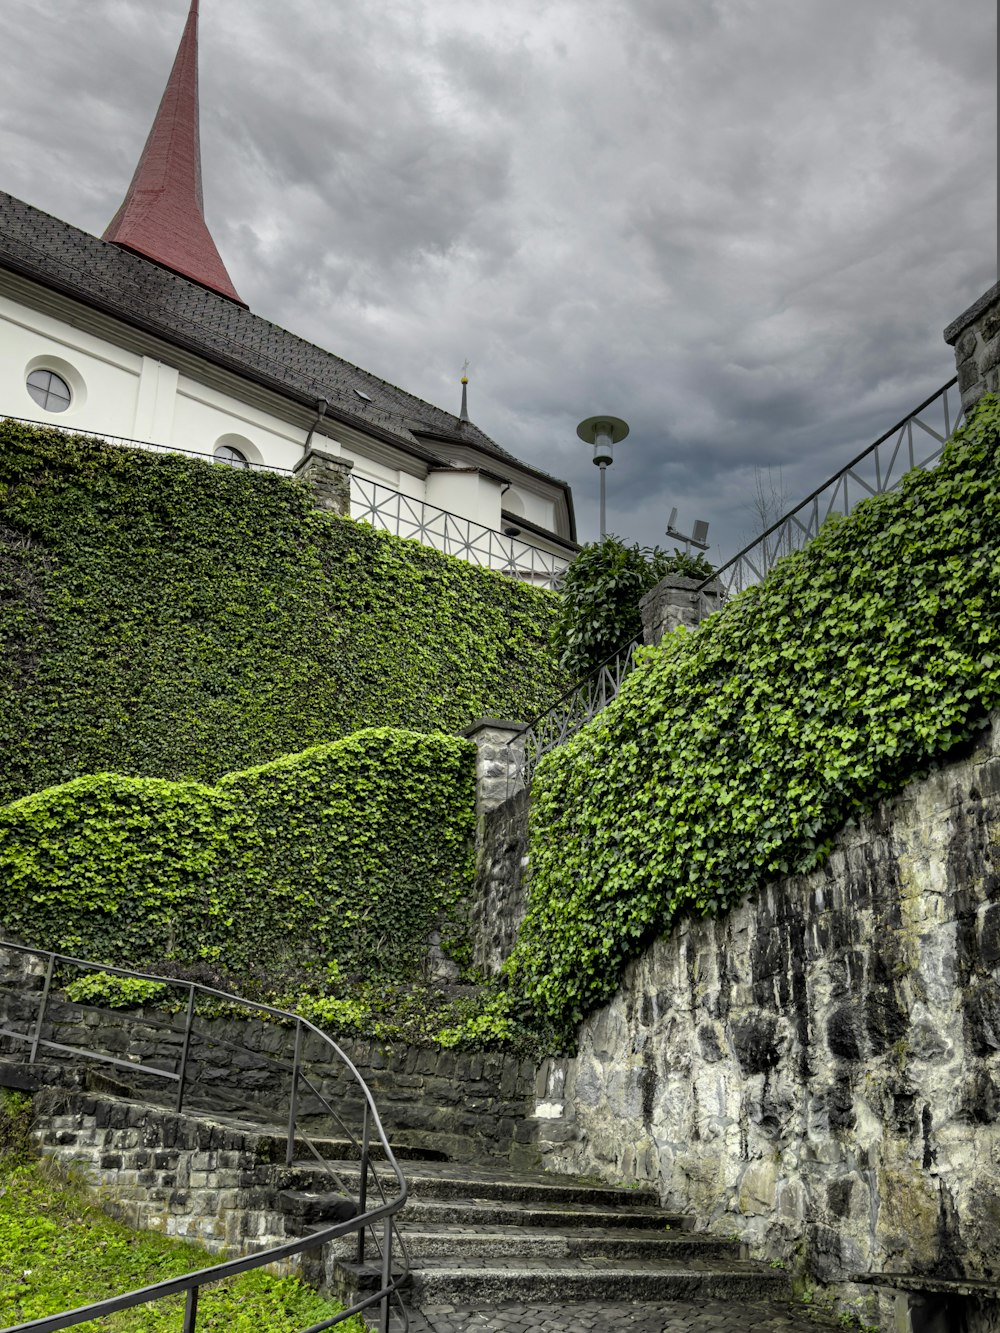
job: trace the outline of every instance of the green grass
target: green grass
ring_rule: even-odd
[[[10,1156],[0,1158],[0,1328],[49,1315],[200,1269],[222,1260],[198,1246],[169,1239],[152,1232],[135,1231],[109,1218],[92,1202],[83,1188],[54,1179],[51,1167],[39,1162],[18,1162]],[[293,1278],[275,1278],[258,1270],[202,1291],[199,1304],[198,1333],[296,1333],[314,1323],[332,1317],[340,1308]],[[176,1297],[78,1326],[89,1333],[105,1329],[133,1333],[177,1333],[183,1318],[183,1297]],[[356,1316],[338,1327],[350,1333],[364,1333],[364,1325]]]

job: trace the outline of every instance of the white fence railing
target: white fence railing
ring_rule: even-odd
[[[440,508],[351,474],[351,516],[403,537],[412,538],[443,552],[542,587],[557,588],[568,563],[568,559]]]

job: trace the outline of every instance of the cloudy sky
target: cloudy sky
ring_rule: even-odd
[[[573,483],[582,540],[596,536],[597,473],[574,432],[577,421],[598,411],[622,415],[632,427],[609,475],[609,527],[630,540],[661,543],[670,507],[679,506],[681,527],[707,517],[716,560],[754,533],[754,467],[794,502],[951,377],[955,361],[940,332],[997,279],[996,8],[993,0],[641,0],[280,0],[201,0],[201,101],[207,219],[237,288],[254,311],[429,400],[457,411],[461,365],[470,360],[470,415],[516,455]],[[183,27],[189,0],[3,0],[0,19],[5,78],[0,93],[0,188],[99,235],[120,203],[149,128]]]

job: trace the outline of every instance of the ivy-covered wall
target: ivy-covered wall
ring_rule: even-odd
[[[159,961],[208,962],[227,974],[326,980],[334,960],[343,971],[400,978],[416,975],[433,929],[462,947],[461,902],[470,885],[474,810],[475,745],[456,736],[373,729],[225,777],[214,785],[102,773],[41,791],[0,809],[0,934],[82,957],[154,971]]]
[[[980,728],[1000,702],[1000,402],[990,395],[952,442],[935,470],[910,473],[897,491],[867,501],[846,518],[829,521],[809,547],[782,560],[762,584],[741,594],[694,632],[676,631],[645,656],[611,705],[573,739],[541,760],[534,783],[530,827],[531,882],[527,914],[506,969],[509,986],[499,1013],[515,1004],[552,1025],[560,1040],[571,1044],[577,1021],[616,992],[624,966],[685,911],[712,916],[736,904],[772,876],[805,873],[824,862],[837,827],[902,786]]]
[[[303,482],[216,466],[177,455],[153,455],[0,421],[0,802],[105,769],[136,776],[207,780],[375,725],[453,732],[480,716],[531,717],[561,693],[568,683],[547,643],[555,596],[348,519],[317,511]]]

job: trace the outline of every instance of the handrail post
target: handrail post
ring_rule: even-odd
[[[188,1003],[186,1013],[185,1028],[178,1074],[178,1090],[176,1102],[176,1113],[180,1113],[182,1109],[188,1059],[192,1029],[195,998],[195,983],[190,983]]]
[[[289,1116],[286,1149],[286,1166],[291,1166],[294,1159],[294,1150],[297,1113],[298,1091],[304,1028],[301,1021],[297,1019],[293,1065]]]
[[[29,1064],[34,1065],[40,1041],[54,971],[55,955],[49,953],[43,989],[32,1042]]]
[[[188,1289],[182,1333],[195,1333],[196,1328],[199,1288],[195,1286]]]
[[[393,1224],[391,1215],[385,1218],[384,1223],[383,1257],[382,1274],[382,1287],[384,1294],[381,1301],[380,1322],[380,1333],[389,1333],[389,1317],[390,1297],[389,1288],[392,1281],[392,1234]]]
[[[360,1165],[360,1173],[358,1215],[362,1215],[366,1212],[367,1204],[367,1178],[369,1166],[370,1132],[369,1110],[366,1100],[364,1108],[362,1143]],[[358,1240],[357,1263],[363,1265],[365,1257],[365,1241],[366,1227],[361,1227],[358,1231]]]

